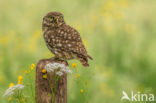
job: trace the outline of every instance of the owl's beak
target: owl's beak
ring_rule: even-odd
[[[58,19],[57,17],[56,22],[58,25]]]

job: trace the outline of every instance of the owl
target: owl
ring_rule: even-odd
[[[49,50],[54,54],[56,59],[65,60],[65,61],[73,59],[77,59],[81,62],[83,66],[89,66],[88,62],[88,58],[92,60],[92,57],[88,55],[86,50],[83,44],[80,36],[78,31],[72,27],[68,25],[67,25],[65,21],[62,13],[56,12],[50,12],[44,16],[43,19],[42,26],[43,36],[46,44]]]

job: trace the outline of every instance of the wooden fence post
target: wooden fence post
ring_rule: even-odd
[[[66,64],[64,65],[68,66],[68,63],[65,61],[57,60],[53,58],[49,59],[43,59],[39,61],[36,67],[36,81],[35,92],[36,96],[35,97],[36,103],[67,103],[67,74],[63,74],[60,78],[56,86],[56,89],[55,102],[51,102],[55,99],[53,99],[53,95],[51,95],[52,90],[50,89],[54,89],[54,82],[53,78],[55,74],[53,72],[47,73],[47,79],[44,79],[43,76],[42,69],[44,69],[45,65],[49,63],[55,63]],[[49,85],[50,83],[51,87]]]

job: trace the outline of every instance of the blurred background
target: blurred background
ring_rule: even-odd
[[[68,76],[68,103],[118,103],[122,102],[121,99],[123,90],[130,94],[132,90],[137,93],[139,91],[142,93],[151,93],[156,94],[156,82],[155,78],[156,72],[156,10],[156,0],[73,0],[23,0],[0,0],[0,72],[0,99],[1,103],[15,102],[9,100],[5,97],[3,97],[4,91],[8,88],[10,83],[17,84],[17,75],[22,75],[24,83],[32,83],[33,87],[33,95],[34,93],[35,70],[29,75],[25,75],[25,71],[30,69],[30,64],[36,64],[41,58],[49,58],[53,56],[47,48],[44,42],[41,29],[43,16],[50,11],[58,11],[64,14],[66,23],[74,27],[79,31],[88,52],[94,59],[93,61],[89,61],[90,65],[90,68],[85,68],[76,60],[69,61],[70,66],[74,73]],[[30,95],[31,89],[24,93],[30,98],[28,103],[33,103],[33,99]],[[73,63],[77,65],[72,66]],[[124,102],[128,103],[128,101]]]

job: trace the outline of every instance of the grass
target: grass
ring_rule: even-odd
[[[156,41],[156,27],[155,0],[144,1],[124,0],[102,0],[98,1],[88,0],[79,0],[75,1],[71,0],[32,0],[19,1],[17,0],[1,0],[0,3],[0,53],[0,101],[3,103],[9,103],[8,98],[2,96],[10,83],[17,83],[17,76],[22,74],[24,83],[32,83],[24,88],[25,95],[29,96],[29,103],[33,103],[35,73],[35,70],[28,75],[24,74],[26,70],[30,70],[30,66],[32,63],[36,64],[39,59],[46,58],[53,56],[46,47],[43,38],[41,28],[42,19],[45,14],[50,11],[59,11],[63,13],[65,18],[66,23],[67,23],[75,28],[79,31],[89,54],[93,57],[94,61],[89,61],[90,65],[90,68],[85,68],[76,60],[69,61],[70,66],[73,70],[73,74],[68,76],[68,103],[112,103],[121,102],[122,92],[123,90],[130,94],[131,90],[137,92],[148,93],[152,93],[156,94],[156,83],[154,78],[156,73],[156,63],[155,65],[156,57],[156,47],[155,49]],[[72,62],[77,64],[76,68],[72,68]],[[75,78],[77,74],[79,74],[79,78]],[[32,90],[29,88],[32,84]],[[79,92],[83,89],[83,93]]]

